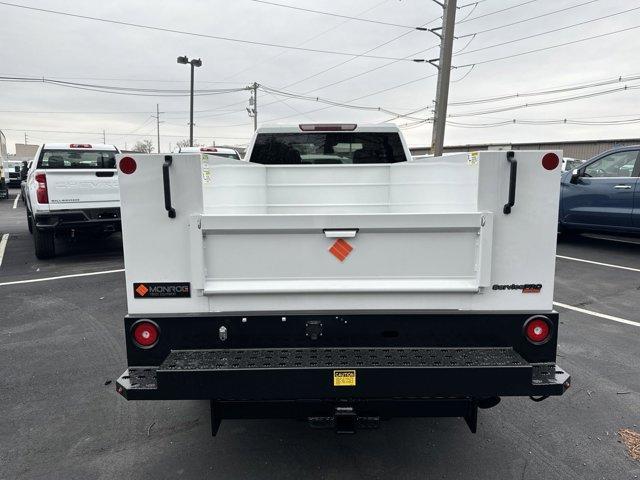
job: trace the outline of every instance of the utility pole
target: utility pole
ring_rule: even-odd
[[[258,84],[254,81],[253,88],[253,106],[254,114],[253,118],[254,124],[254,131],[258,130],[257,129],[258,115],[258,100],[257,96],[258,92]]]
[[[246,108],[249,117],[253,118],[254,130],[256,132],[257,128],[258,108],[257,95],[259,84],[255,82],[246,89],[252,90],[252,95],[249,101],[249,107]]]
[[[104,129],[103,130],[103,144],[106,144],[106,133]]]
[[[25,131],[24,136],[24,144],[27,145],[27,134]]]
[[[156,107],[156,116],[151,116],[156,119],[157,139],[157,153],[160,153],[160,119],[159,104],[157,104]]]
[[[443,3],[438,2],[443,8],[443,19],[442,26],[440,55],[438,65],[438,76],[433,125],[432,138],[431,154],[435,156],[441,156],[443,151],[444,140],[447,112],[451,66],[452,53],[457,5],[457,0],[443,0]]]

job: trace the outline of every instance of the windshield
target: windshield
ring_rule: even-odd
[[[250,162],[270,165],[287,164],[353,164],[394,163],[406,161],[405,153],[398,133],[376,132],[355,133],[349,132],[329,132],[327,133],[290,133],[258,134],[251,156]]]
[[[38,168],[55,169],[81,169],[85,168],[96,169],[114,169],[116,165],[115,155],[116,151],[102,151],[92,150],[88,151],[70,150],[44,150],[42,153],[38,162]]]

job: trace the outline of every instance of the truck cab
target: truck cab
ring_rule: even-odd
[[[305,124],[259,127],[249,145],[245,162],[202,152],[190,155],[119,155],[118,160],[121,195],[128,314],[124,319],[128,368],[116,382],[117,392],[129,400],[210,400],[213,433],[226,418],[296,418],[343,433],[374,426],[386,417],[461,416],[475,432],[478,408],[494,407],[503,396],[545,397],[564,394],[571,377],[555,363],[559,322],[552,303],[561,151],[476,152],[413,160],[396,125]]]
[[[25,183],[27,218],[29,229],[33,236],[36,257],[40,259],[55,257],[55,237],[82,232],[90,232],[97,235],[107,235],[120,229],[120,204],[118,180],[116,173],[116,155],[120,151],[112,145],[78,143],[74,144],[43,144],[39,148],[29,169]]]

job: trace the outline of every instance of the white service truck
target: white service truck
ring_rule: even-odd
[[[210,399],[213,434],[226,418],[304,418],[315,426],[330,426],[343,433],[377,425],[380,418],[459,415],[475,432],[478,408],[496,406],[501,396],[529,396],[537,400],[563,393],[570,385],[570,376],[555,364],[559,319],[552,307],[561,152],[549,151],[480,152],[412,161],[403,137],[395,125],[308,124],[259,128],[251,141],[244,162],[208,154],[119,156],[128,315],[124,319],[128,369],[117,381],[116,391],[129,400]]]
[[[99,144],[73,144],[52,143],[42,145],[38,150],[30,166],[25,183],[26,205],[28,227],[33,236],[36,257],[40,259],[55,257],[55,237],[73,235],[78,232],[89,232],[100,237],[121,230],[118,178],[116,174],[116,154],[120,152],[115,146]]]

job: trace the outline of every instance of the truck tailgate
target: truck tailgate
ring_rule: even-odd
[[[120,207],[118,178],[114,169],[47,169],[46,173],[50,210],[100,208],[111,208]]]
[[[195,272],[199,265],[202,271],[194,276],[195,288],[202,288],[206,295],[259,293],[386,292],[477,292],[481,286],[487,286],[490,277],[491,213],[475,213],[446,214],[387,214],[333,215],[253,215],[234,216],[204,215],[193,222],[192,265]],[[202,279],[202,285],[195,279]]]

